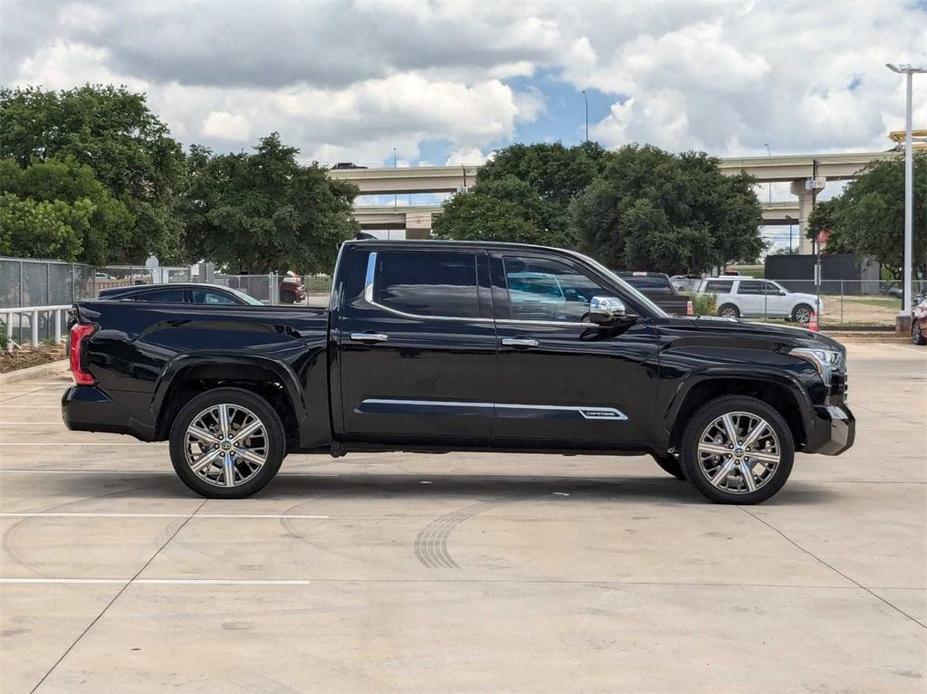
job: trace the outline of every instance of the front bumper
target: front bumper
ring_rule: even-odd
[[[856,426],[855,417],[846,405],[818,405],[814,407],[808,429],[807,443],[801,452],[828,455],[839,455],[851,447],[854,443]]]

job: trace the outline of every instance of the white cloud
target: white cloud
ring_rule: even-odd
[[[225,111],[211,111],[203,122],[201,131],[204,136],[225,140],[243,142],[251,139],[251,125],[243,115],[235,115]]]
[[[40,84],[49,89],[66,89],[86,83],[112,83],[123,84],[133,89],[144,90],[149,87],[148,83],[131,75],[117,73],[109,66],[109,55],[107,49],[76,42],[69,42],[61,39],[57,39],[44,45],[20,62],[14,84]]]
[[[486,162],[489,157],[477,148],[465,148],[452,151],[446,161],[446,165],[459,165],[464,164],[468,165],[477,164],[482,164]]]
[[[886,132],[903,126],[904,81],[883,67],[889,61],[927,62],[927,10],[904,0],[848,3],[756,2],[565,3],[561,0],[507,3],[420,2],[416,0],[348,4],[335,0],[307,3],[275,2],[222,4],[165,0],[153,3],[62,2],[56,5],[7,0],[0,7],[0,80],[6,84],[41,84],[49,88],[65,88],[89,82],[113,82],[148,91],[150,103],[183,142],[202,142],[220,149],[241,148],[276,129],[308,159],[375,163],[390,158],[393,147],[415,161],[424,142],[446,141],[455,162],[514,139],[520,126],[551,115],[556,104],[545,104],[542,79],[562,79],[577,89],[595,88],[612,100],[610,112],[590,129],[606,145],[645,141],[673,149],[704,149],[715,154],[762,153],[767,142],[775,153],[887,147]],[[573,122],[530,131],[539,139],[576,139]],[[916,123],[927,124],[927,81],[918,79]]]

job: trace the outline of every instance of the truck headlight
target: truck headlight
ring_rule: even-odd
[[[790,355],[804,360],[812,364],[815,368],[824,383],[828,388],[831,386],[833,373],[842,369],[843,365],[843,356],[841,352],[835,350],[831,350],[814,348],[794,348],[789,353]]]

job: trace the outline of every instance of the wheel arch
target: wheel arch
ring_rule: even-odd
[[[746,378],[741,375],[714,373],[690,378],[677,393],[667,410],[664,420],[664,427],[668,434],[668,449],[677,448],[689,418],[704,404],[718,397],[729,395],[741,395],[754,397],[768,404],[779,412],[785,420],[793,435],[796,450],[800,450],[806,445],[809,428],[808,422],[812,408],[810,401],[803,388],[788,377],[780,374],[757,374]]]
[[[177,359],[165,368],[156,386],[152,403],[152,407],[155,423],[155,440],[164,440],[168,438],[174,418],[187,402],[197,395],[219,387],[235,387],[250,391],[266,399],[282,419],[286,436],[286,449],[299,448],[301,413],[306,410],[295,375],[281,364],[265,358],[248,358],[229,355],[205,357],[201,356]]]

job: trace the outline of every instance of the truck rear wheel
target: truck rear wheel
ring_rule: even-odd
[[[794,454],[794,440],[790,429],[780,414],[768,404],[755,398],[744,396],[723,396],[710,401],[701,407],[690,420],[683,436],[681,450],[682,461],[688,478],[704,496],[715,502],[747,505],[762,502],[776,494],[786,482],[792,469]]]
[[[229,387],[211,390],[193,398],[180,410],[173,423],[170,435],[170,453],[173,466],[180,479],[196,493],[209,498],[243,498],[258,492],[276,475],[285,454],[285,433],[279,416],[265,399],[247,390]]]

